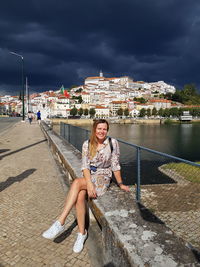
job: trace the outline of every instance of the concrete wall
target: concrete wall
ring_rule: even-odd
[[[127,124],[160,124],[161,122],[161,120],[159,119],[133,119],[135,118],[129,119],[116,119],[108,118],[109,123]],[[93,123],[93,119],[72,119],[56,118],[52,118],[54,119],[50,119],[53,125],[54,124],[60,124],[60,122],[68,123],[69,124],[81,126],[82,125],[92,125]]]
[[[133,186],[130,193],[125,193],[113,184],[107,193],[95,200],[89,201],[89,206],[96,220],[91,222],[89,233],[90,239],[85,243],[89,244],[89,250],[92,256],[93,266],[107,266],[114,267],[142,266],[162,267],[185,266],[198,266],[198,263],[193,253],[182,240],[176,237],[172,231],[165,226],[160,220],[153,215],[144,207],[135,201],[135,194]],[[68,183],[74,178],[82,176],[81,171],[81,155],[78,151],[59,136],[54,133],[43,121],[41,127],[47,139],[52,152],[56,155],[66,172],[66,177]]]

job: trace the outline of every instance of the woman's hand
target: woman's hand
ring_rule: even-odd
[[[120,189],[121,189],[127,192],[130,192],[130,190],[129,186],[123,185],[125,184],[121,184],[119,185]]]
[[[94,184],[90,181],[88,181],[87,184],[87,192],[89,197],[92,198],[96,198],[97,196],[96,190]]]

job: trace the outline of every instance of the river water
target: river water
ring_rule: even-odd
[[[200,161],[200,124],[176,124],[166,125],[162,124],[157,125],[125,124],[111,124],[110,126],[109,135],[127,142],[149,148],[161,152],[192,161]],[[174,182],[172,179],[161,173],[158,169],[158,167],[165,163],[173,161],[155,154],[143,151],[141,151],[141,184],[147,184],[170,183]],[[122,167],[123,178],[127,184],[132,184],[136,182],[137,171],[136,158],[136,149],[126,145],[120,144],[121,155],[120,160]],[[81,128],[90,129],[90,126],[83,126]]]

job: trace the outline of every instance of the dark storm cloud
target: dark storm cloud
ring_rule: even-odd
[[[29,78],[32,89],[36,91],[59,88],[63,84],[67,86],[74,84],[82,84],[85,77],[95,75],[102,69],[106,76],[114,76],[129,75],[136,80],[153,81],[162,80],[181,87],[186,83],[195,83],[200,87],[200,79],[198,73],[200,58],[198,54],[199,44],[199,30],[200,24],[199,13],[200,5],[198,0],[158,0],[114,0],[70,0],[16,1],[9,1],[1,2],[0,11],[0,90],[6,89],[7,91],[17,89],[20,82],[20,59],[8,53],[14,51],[24,56],[26,73]]]

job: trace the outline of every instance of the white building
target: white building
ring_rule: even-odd
[[[174,86],[168,84],[163,81],[160,81],[156,82],[149,83],[151,86],[151,90],[153,91],[157,91],[161,94],[162,92],[163,94],[170,93],[174,94],[176,90]]]
[[[98,106],[96,106],[95,109],[96,112],[95,115],[96,118],[102,118],[106,119],[104,118],[109,118],[109,114],[110,112],[108,107]]]
[[[171,108],[171,102],[170,100],[162,99],[151,99],[150,98],[149,103],[152,105],[158,110],[161,108],[165,109],[166,108]]]

